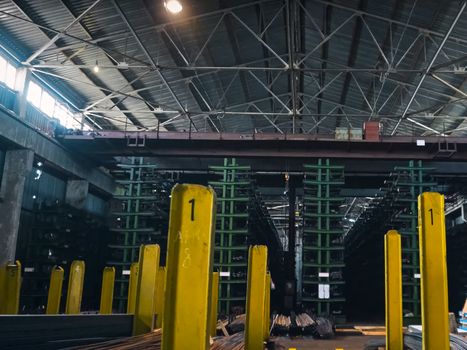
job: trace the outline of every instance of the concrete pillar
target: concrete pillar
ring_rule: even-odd
[[[25,119],[26,115],[27,103],[28,83],[30,79],[31,74],[30,70],[24,67],[17,68],[16,78],[16,82],[15,86],[18,91],[15,106],[15,111],[18,117]]]
[[[66,203],[78,209],[84,209],[85,201],[88,195],[89,186],[89,182],[85,180],[68,180],[67,182],[65,198],[65,203]]]
[[[25,178],[32,169],[34,156],[34,152],[30,150],[12,150],[6,152],[5,161],[2,180],[0,188],[0,266],[5,264],[10,261],[14,261],[15,257],[16,248],[19,224],[24,188]]]

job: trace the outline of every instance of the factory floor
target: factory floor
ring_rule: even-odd
[[[334,339],[324,340],[317,340],[310,337],[301,337],[292,339],[283,337],[279,337],[275,338],[275,350],[287,350],[291,349],[302,350],[363,350],[369,341],[384,340],[384,336],[378,335],[379,336],[370,335],[372,336],[356,335],[337,335]]]

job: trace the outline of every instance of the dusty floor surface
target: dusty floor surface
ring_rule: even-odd
[[[297,350],[335,350],[339,349],[346,350],[362,350],[367,342],[372,339],[384,339],[384,336],[359,336],[339,335],[335,338],[330,340],[316,340],[310,337],[304,337],[292,339],[281,337],[276,338],[276,349],[283,349],[277,345],[282,345],[284,350],[288,350],[293,347]]]

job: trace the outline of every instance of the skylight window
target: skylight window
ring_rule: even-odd
[[[41,102],[42,88],[37,84],[31,81],[29,84],[27,96],[27,100],[33,105],[38,108],[40,108],[41,104]]]
[[[7,63],[6,71],[5,82],[8,87],[12,89],[15,89],[16,77],[16,73],[17,69],[12,65],[9,63]]]
[[[53,116],[54,114],[55,104],[55,100],[50,94],[43,90],[41,98],[40,107],[40,108],[43,112],[49,116]]]
[[[55,108],[53,116],[54,118],[58,119],[61,125],[67,128],[77,129],[81,129],[81,124],[77,119],[76,121],[71,111],[64,105],[58,102],[56,102]]]
[[[0,56],[0,81],[4,82],[5,80],[6,73],[7,67],[7,62],[4,58]]]

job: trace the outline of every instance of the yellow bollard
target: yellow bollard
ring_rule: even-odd
[[[156,328],[162,328],[162,324],[164,307],[165,284],[166,270],[166,266],[160,266],[157,275],[156,287],[155,292],[155,304],[156,324]]]
[[[173,187],[172,194],[169,227],[165,303],[163,323],[162,350],[205,350],[209,348],[210,328],[210,311],[209,307],[211,295],[211,274],[213,262],[213,254],[216,204],[214,191],[210,188],[198,185],[189,185],[184,184]]]
[[[264,317],[264,341],[267,341],[269,337],[270,329],[270,304],[271,282],[271,276],[269,272],[268,272],[266,276],[265,290],[266,294],[265,299],[265,305],[264,310],[265,314]]]
[[[157,275],[159,266],[160,252],[159,245],[155,244],[150,245],[142,245],[139,254],[139,260],[138,277],[136,291],[136,299],[133,324],[133,335],[138,335],[150,332],[154,329],[154,299]]]
[[[60,305],[62,293],[62,289],[64,276],[64,270],[59,266],[53,266],[51,273],[48,295],[46,314],[58,314],[60,309]]]
[[[138,262],[136,262],[131,264],[130,269],[130,274],[128,286],[127,308],[127,314],[134,314],[135,310],[136,298],[136,289],[138,278],[138,272],[139,266]]]
[[[422,347],[425,350],[450,350],[449,332],[447,272],[446,255],[446,234],[444,208],[444,196],[438,193],[428,192],[421,194],[418,198],[418,215],[420,258],[421,288],[422,330],[423,334]]]
[[[1,267],[0,265],[0,314],[3,314],[4,305],[6,289],[6,265],[2,265]]]
[[[263,349],[264,345],[265,315],[266,286],[267,264],[267,246],[251,246],[249,249],[248,274],[246,306],[245,342],[245,350],[254,350]]]
[[[403,325],[402,298],[402,269],[401,246],[401,238],[398,232],[394,230],[389,230],[384,238],[385,258],[385,313],[386,335],[386,349],[391,350],[403,350],[403,333],[402,329]]]
[[[112,314],[113,296],[114,292],[115,272],[115,267],[105,267],[103,271],[102,286],[101,290],[100,309],[100,314]]]
[[[85,264],[84,261],[79,261],[77,260],[72,262],[70,270],[67,295],[65,314],[79,314],[81,309],[81,305],[83,289],[85,268]]]
[[[217,309],[218,301],[219,279],[219,272],[213,272],[212,277],[211,299],[210,304],[210,333],[211,337],[217,336],[216,335],[217,331],[216,332],[217,324]]]
[[[17,260],[15,264],[8,264],[2,268],[2,275],[3,283],[0,287],[3,289],[2,294],[2,300],[0,300],[0,314],[18,314],[19,308],[20,293],[21,281],[21,263]]]

